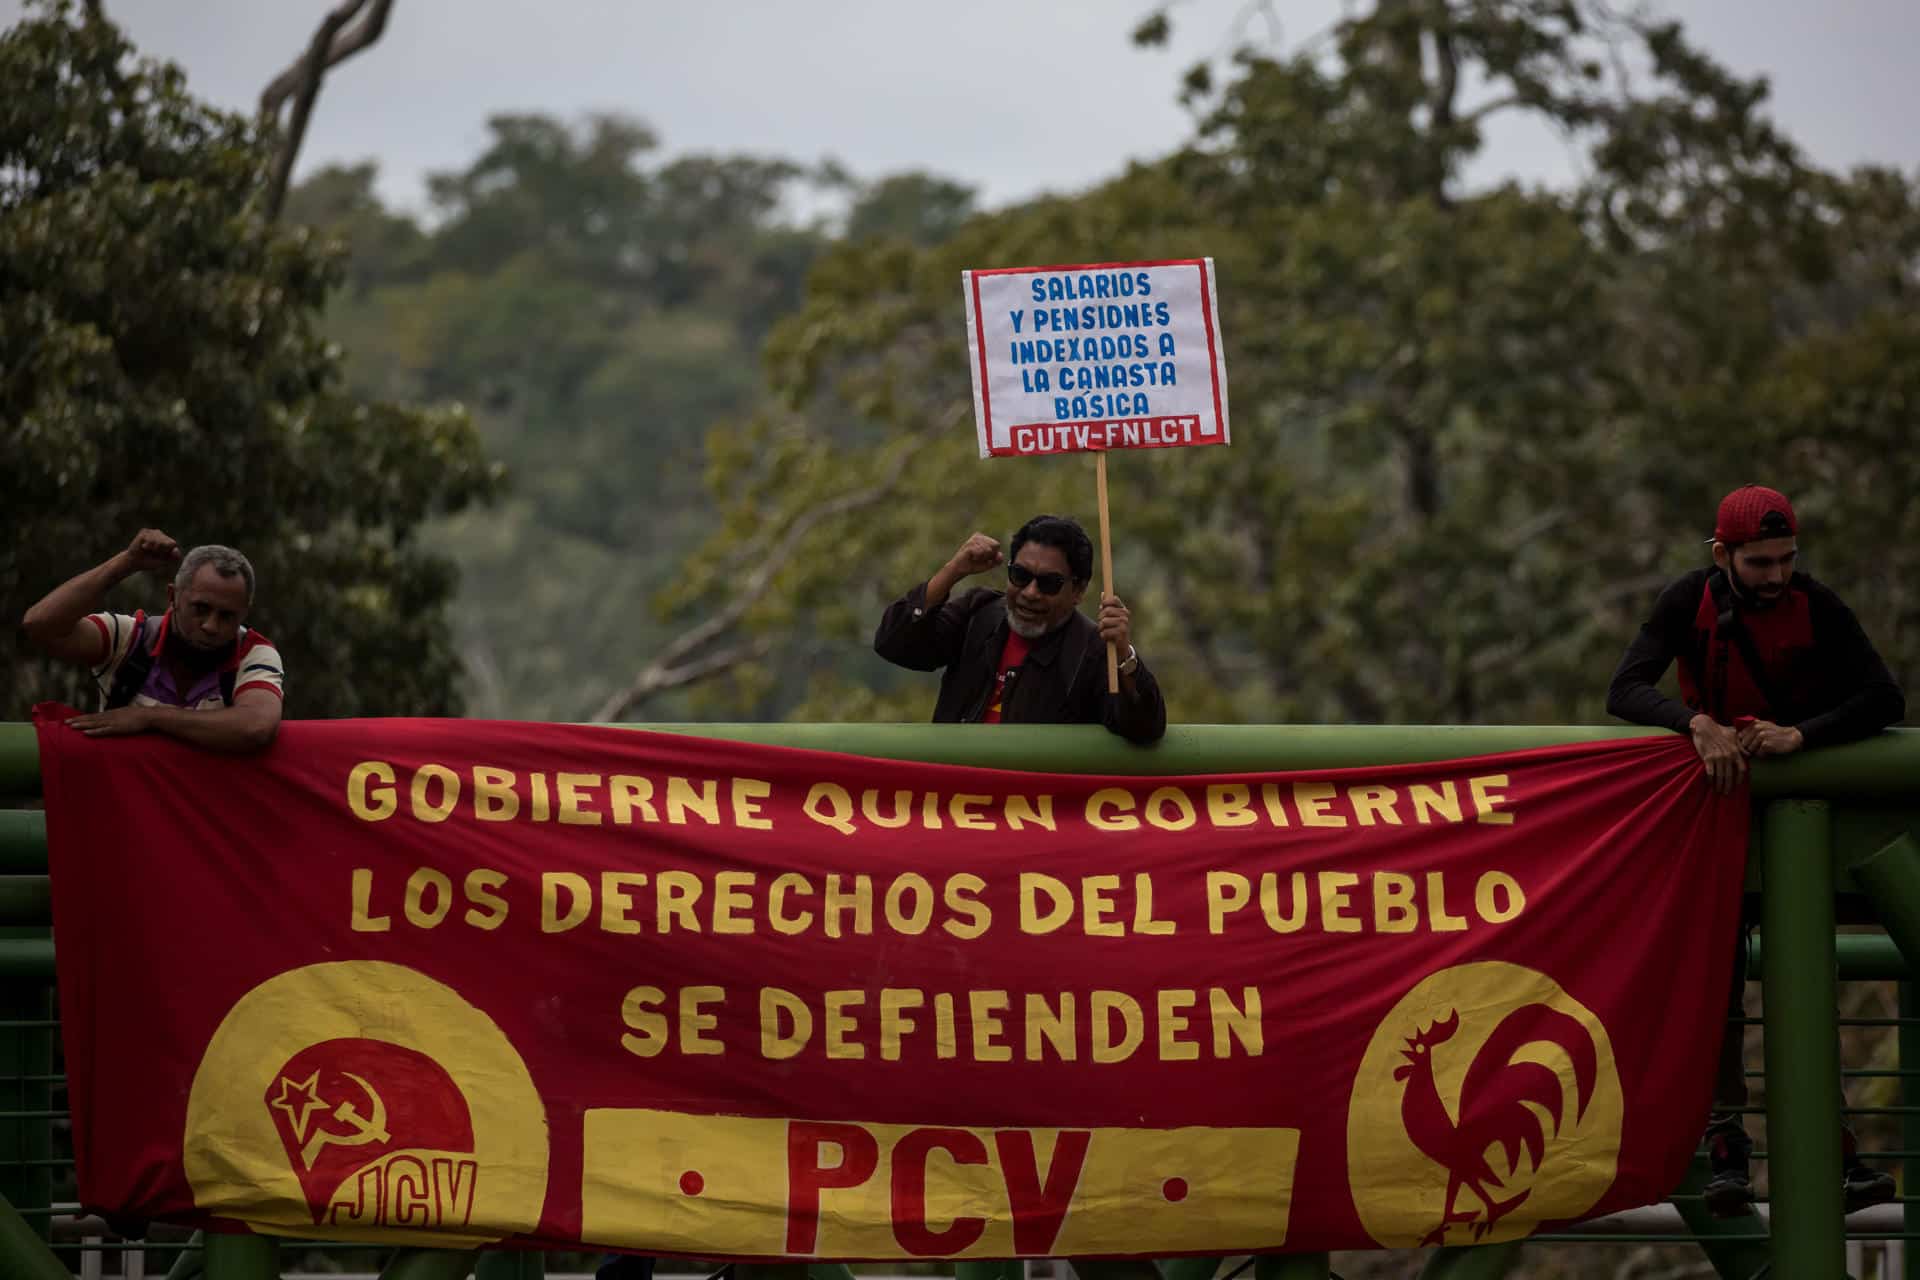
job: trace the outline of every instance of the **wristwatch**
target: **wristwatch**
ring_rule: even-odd
[[[1139,662],[1137,651],[1134,646],[1130,644],[1126,657],[1118,663],[1117,668],[1118,673],[1124,675],[1131,675],[1137,669]]]

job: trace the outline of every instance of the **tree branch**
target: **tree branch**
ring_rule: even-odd
[[[1452,127],[1459,80],[1459,66],[1452,35],[1443,16],[1440,23],[1430,33],[1433,43],[1437,70],[1437,78],[1430,95],[1429,106],[1432,123],[1437,131],[1444,131]]]
[[[362,22],[351,30],[340,35],[340,28],[367,4],[367,0],[345,0],[321,25],[330,32],[322,72],[375,43],[383,33],[393,0],[377,0]],[[311,47],[263,90],[259,106],[260,119],[264,122],[276,121],[286,101],[306,79],[312,51]]]
[[[592,717],[594,723],[608,723],[657,694],[688,686],[720,674],[737,666],[764,656],[772,648],[771,639],[760,637],[681,664],[677,666],[657,660],[642,670],[627,689],[609,698]]]
[[[1527,100],[1518,94],[1508,94],[1499,96],[1476,106],[1462,118],[1464,123],[1475,127],[1486,119],[1502,110],[1527,105]]]
[[[375,43],[383,33],[394,0],[345,0],[323,18],[302,57],[280,74],[261,94],[259,118],[263,130],[276,126],[281,109],[291,95],[293,102],[289,121],[274,158],[263,209],[268,222],[277,221],[283,207],[292,172],[322,82],[327,70]],[[357,16],[361,21],[348,28]]]
[[[762,542],[775,544],[726,605],[709,618],[680,635],[638,673],[627,687],[608,697],[591,716],[592,722],[607,723],[628,713],[653,694],[685,686],[720,673],[764,654],[769,644],[765,639],[742,643],[697,660],[691,657],[732,630],[771,588],[776,577],[799,550],[807,534],[823,522],[876,503],[893,494],[909,462],[931,437],[931,432],[903,447],[873,484],[835,497],[803,511],[781,529],[767,532]]]
[[[1453,202],[1447,190],[1448,166],[1443,159],[1457,144],[1451,136],[1455,123],[1455,109],[1459,80],[1459,61],[1449,24],[1451,16],[1442,5],[1435,25],[1430,33],[1433,44],[1437,73],[1429,98],[1429,114],[1431,129],[1437,140],[1432,152],[1435,161],[1431,178],[1432,195],[1439,208],[1450,209]]]

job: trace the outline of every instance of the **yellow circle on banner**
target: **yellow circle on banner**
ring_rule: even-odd
[[[1438,971],[1411,988],[1376,1029],[1354,1080],[1347,1131],[1350,1188],[1363,1225],[1382,1247],[1495,1242],[1525,1237],[1542,1222],[1576,1218],[1590,1211],[1615,1180],[1625,1106],[1608,1033],[1596,1015],[1537,970],[1504,962],[1479,962]]]
[[[197,1208],[269,1234],[457,1247],[484,1243],[533,1228],[539,1219],[547,1187],[548,1135],[544,1106],[518,1053],[499,1026],[449,987],[403,965],[358,961],[313,965],[283,973],[260,984],[236,1002],[210,1039],[192,1084],[183,1143],[184,1166]]]

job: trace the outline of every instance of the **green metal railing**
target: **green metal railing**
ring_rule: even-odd
[[[1772,1232],[1753,1214],[1726,1222],[1708,1216],[1700,1195],[1706,1165],[1699,1159],[1672,1198],[1687,1235],[1570,1230],[1533,1236],[1527,1243],[1696,1242],[1724,1280],[1749,1280],[1760,1272],[1790,1278],[1843,1276],[1846,1239],[1900,1239],[1920,1244],[1920,1194],[1903,1194],[1900,1232],[1847,1232],[1839,1199],[1840,1153],[1833,1101],[1843,1076],[1895,1078],[1901,1083],[1901,1106],[1848,1108],[1856,1113],[1899,1116],[1902,1190],[1920,1191],[1920,999],[1910,979],[1920,955],[1920,841],[1910,834],[1920,819],[1920,731],[1892,731],[1873,740],[1755,765],[1749,786],[1757,809],[1747,888],[1761,891],[1761,944],[1752,949],[1749,972],[1764,982],[1765,1067],[1767,1135]],[[1017,734],[980,726],[754,724],[629,726],[885,758],[1031,771],[1147,776],[1324,769],[1438,761],[1527,748],[1646,735],[1638,729],[1552,726],[1178,726],[1156,748],[1136,748],[1094,728],[1024,725]],[[0,1271],[29,1280],[72,1280],[50,1243],[55,1188],[69,1163],[53,1148],[63,1083],[55,1069],[54,962],[43,813],[0,807]],[[396,1250],[382,1275],[400,1280],[451,1280],[472,1270],[484,1280],[531,1280],[543,1274],[543,1255],[525,1251]],[[249,1280],[278,1275],[281,1243],[258,1235],[214,1235],[182,1247],[171,1277]],[[1427,1280],[1495,1280],[1512,1272],[1524,1246],[1518,1243],[1434,1251],[1423,1273]],[[0,724],[0,805],[38,794],[38,758],[30,725]],[[1894,1029],[1899,1051],[1897,1068],[1842,1072],[1835,1033],[1840,1024]],[[1219,1258],[1080,1263],[1088,1280],[1211,1280]],[[1836,980],[1898,980],[1899,1017],[1836,1019]],[[1275,1255],[1253,1260],[1253,1280],[1324,1280],[1331,1273],[1326,1255]],[[846,1280],[844,1266],[794,1263],[741,1267],[742,1280]],[[1836,895],[1855,895],[1870,904],[1884,934],[1836,933]],[[1007,1263],[960,1262],[959,1280],[1009,1280]],[[1920,1248],[1907,1248],[1903,1280],[1920,1280]]]

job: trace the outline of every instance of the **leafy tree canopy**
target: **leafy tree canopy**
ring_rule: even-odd
[[[717,527],[705,486],[704,438],[714,422],[747,416],[765,393],[758,352],[774,322],[798,308],[808,270],[839,233],[866,242],[932,243],[971,212],[970,190],[927,173],[863,183],[837,167],[747,155],[665,154],[651,129],[633,118],[599,114],[574,123],[523,113],[493,117],[476,158],[430,177],[431,217],[421,222],[379,204],[372,165],[321,170],[289,195],[288,214],[351,242],[353,287],[332,305],[327,331],[350,352],[349,385],[364,395],[457,400],[470,405],[483,438],[509,465],[512,489],[495,508],[438,525],[432,538],[464,571],[455,629],[480,714],[582,718],[679,630],[657,616],[651,600],[676,578],[682,559]],[[797,211],[844,208],[844,234]],[[684,699],[654,714],[698,715]]]
[[[425,523],[490,496],[498,479],[463,411],[361,399],[343,390],[340,353],[318,329],[323,307],[342,277],[339,258],[307,230],[269,225],[255,210],[268,152],[251,123],[195,101],[177,67],[139,59],[114,25],[63,1],[38,5],[0,44],[0,310],[0,512],[0,615],[15,618],[56,582],[120,549],[140,526],[159,526],[186,543],[225,542],[246,551],[260,575],[254,622],[274,637],[289,663],[291,715],[454,714],[461,707],[446,612],[455,584],[449,563],[420,549],[416,535]],[[19,719],[41,697],[91,698],[86,679],[30,659],[16,629],[6,641],[15,660],[0,665],[0,715]],[[114,604],[158,606],[158,584],[130,583]]]

